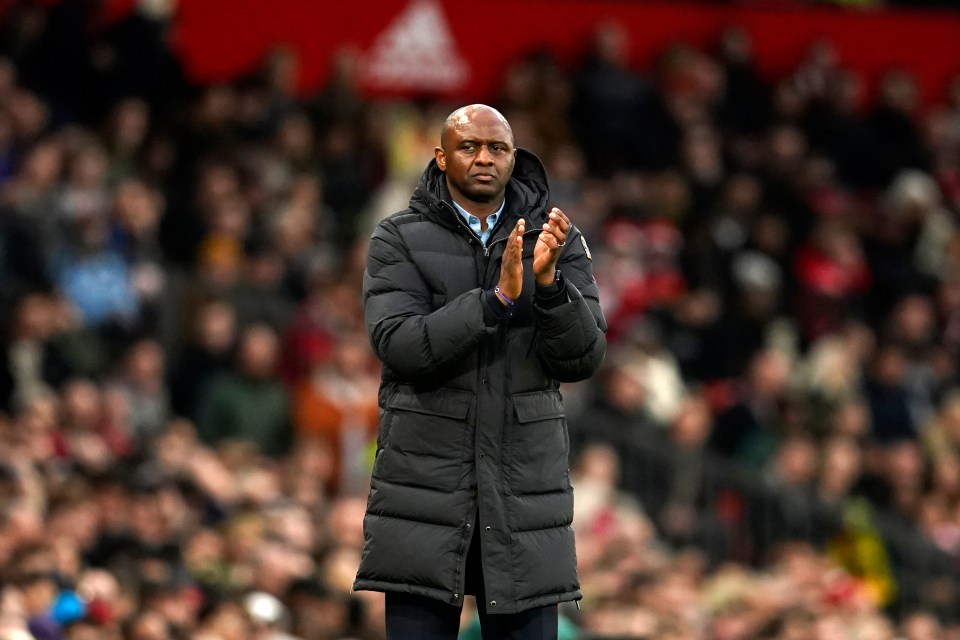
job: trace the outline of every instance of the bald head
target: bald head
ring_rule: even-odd
[[[454,201],[478,217],[496,210],[503,201],[506,187],[512,176],[516,154],[512,129],[504,116],[496,110],[486,105],[474,104],[457,109],[446,119],[441,135],[440,145],[434,149],[437,167],[446,174],[447,185]]]
[[[495,121],[504,127],[509,134],[509,142],[512,147],[514,142],[512,130],[508,121],[499,111],[487,105],[481,104],[473,104],[459,108],[451,113],[444,122],[440,137],[441,147],[448,150],[452,134],[465,129],[475,122],[484,121],[488,122]]]

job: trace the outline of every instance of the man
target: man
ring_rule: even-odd
[[[596,372],[605,352],[605,330],[587,244],[561,210],[547,207],[549,194],[544,167],[533,154],[515,147],[510,125],[500,113],[484,104],[460,108],[446,119],[440,142],[407,208],[381,222],[370,239],[363,293],[367,331],[383,366],[379,400],[381,414],[377,450],[364,525],[365,545],[354,589],[385,591],[388,639],[456,639],[464,594],[476,595],[484,640],[557,638],[557,603],[580,599],[572,527],[573,500],[568,467],[569,440],[558,383],[581,380]]]

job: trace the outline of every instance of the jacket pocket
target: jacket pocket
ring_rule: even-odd
[[[555,390],[549,390],[512,395],[513,419],[505,426],[504,480],[513,495],[561,491],[569,488],[568,460],[569,452],[567,430],[560,392]]]
[[[388,428],[375,464],[374,477],[388,482],[449,492],[457,488],[463,468],[465,440],[468,432],[467,419],[474,402],[474,394],[469,391],[445,389],[416,393],[411,385],[403,385],[386,404]]]

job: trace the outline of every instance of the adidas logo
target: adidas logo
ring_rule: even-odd
[[[374,89],[393,90],[436,91],[444,92],[459,89],[468,80],[469,66],[460,55],[441,6],[437,0],[413,0],[376,39],[364,58],[364,80],[366,85]]]

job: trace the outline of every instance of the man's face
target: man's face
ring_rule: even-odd
[[[444,130],[440,145],[435,151],[438,167],[445,172],[452,197],[459,202],[468,201],[479,203],[496,203],[501,201],[513,170],[516,152],[511,131],[504,121],[493,110],[477,109],[466,109]]]

